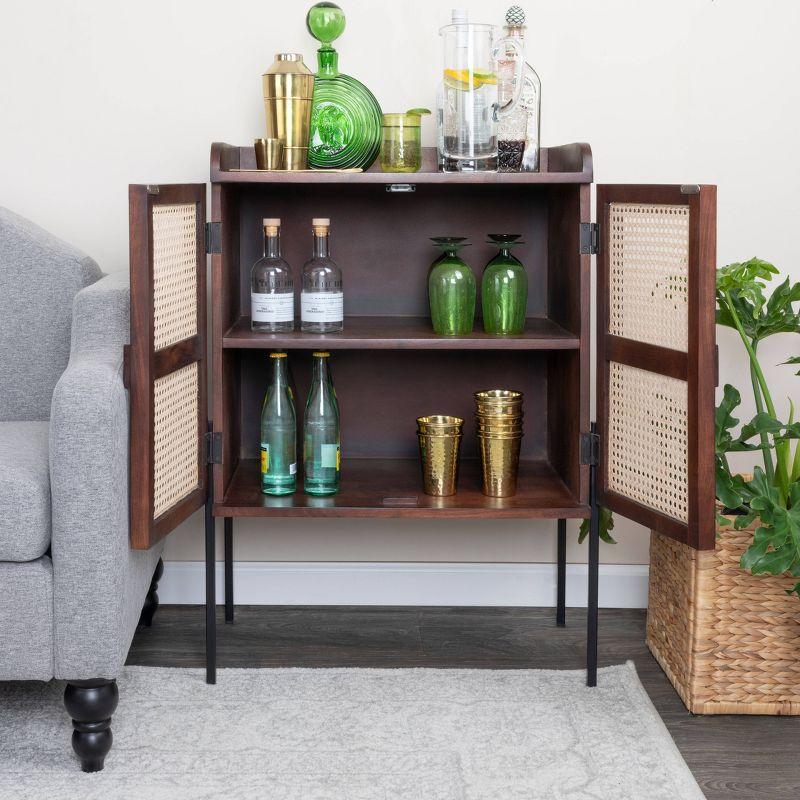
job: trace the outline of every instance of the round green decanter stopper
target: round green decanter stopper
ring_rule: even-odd
[[[525,244],[520,240],[520,235],[510,234],[488,234],[488,242],[498,247],[500,251],[486,266],[482,278],[482,305],[484,329],[486,333],[498,335],[517,335],[524,331],[527,302],[528,279],[523,265],[510,251],[514,246]]]
[[[306,25],[310,34],[325,46],[330,47],[331,43],[341,36],[345,29],[346,23],[344,12],[339,6],[331,2],[319,2],[308,11]]]
[[[442,249],[443,254],[433,262],[429,273],[428,284],[431,317],[434,330],[438,335],[453,336],[470,334],[473,328],[476,300],[476,284],[475,277],[470,267],[459,257],[458,252],[462,247],[468,246],[461,237],[433,237],[434,244]]]
[[[311,115],[308,160],[311,168],[367,169],[379,154],[381,134],[381,108],[372,93],[359,81],[338,71],[338,54],[331,44],[345,29],[345,16],[341,8],[330,2],[320,2],[310,8],[306,21],[308,31],[322,44],[318,50],[318,68],[315,81]]]

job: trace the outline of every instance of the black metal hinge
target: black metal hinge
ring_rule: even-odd
[[[597,254],[599,247],[599,228],[597,223],[580,223],[580,254]]]
[[[217,254],[222,252],[221,247],[221,222],[207,222],[205,225],[205,245],[206,253],[211,254]]]
[[[206,450],[206,464],[222,464],[222,432],[208,432],[205,434]]]
[[[598,465],[599,455],[599,437],[597,433],[591,432],[581,434],[581,464],[586,465],[594,466]]]

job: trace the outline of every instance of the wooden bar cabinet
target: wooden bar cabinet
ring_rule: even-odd
[[[422,170],[414,174],[256,171],[253,148],[216,143],[211,148],[211,220],[205,220],[206,184],[130,186],[131,339],[125,364],[131,403],[131,541],[133,548],[149,548],[200,507],[206,505],[208,681],[215,681],[214,517],[225,519],[226,618],[232,620],[232,520],[237,517],[379,517],[487,519],[519,518],[559,520],[558,621],[564,620],[565,519],[590,517],[588,682],[596,681],[598,503],[699,549],[714,547],[714,297],[716,189],[712,186],[598,186],[596,224],[591,221],[592,156],[588,144],[544,148],[539,173],[443,173],[436,170],[435,151],[426,148]],[[313,349],[331,350],[342,421],[342,490],[332,497],[312,497],[301,491],[280,498],[261,494],[258,462],[260,407],[268,379],[267,352],[287,350],[301,406],[309,384]],[[522,233],[526,244],[516,252],[528,271],[529,293],[525,333],[506,337],[486,335],[478,318],[473,333],[459,337],[436,337],[428,318],[427,271],[435,254],[429,236],[465,235],[473,245],[464,254],[477,276],[494,252],[486,233]],[[310,220],[318,215],[332,218],[332,254],[345,273],[345,331],[331,335],[253,333],[249,321],[249,273],[262,248],[262,217],[281,217],[283,254],[295,271],[295,287],[311,245]],[[486,388],[512,388],[525,392],[525,429],[517,495],[503,499],[483,496],[473,426],[473,391]],[[454,414],[466,419],[458,494],[444,499],[423,495],[415,432],[415,417],[433,413]],[[597,426],[590,425],[590,266],[597,252]],[[207,253],[210,257],[210,287],[207,293]]]

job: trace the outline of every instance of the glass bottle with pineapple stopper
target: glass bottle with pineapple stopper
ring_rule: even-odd
[[[508,114],[498,119],[498,172],[539,171],[541,103],[541,82],[538,75],[528,62],[522,64],[522,87],[516,107]],[[501,107],[511,102],[516,93],[517,59],[524,58],[525,12],[519,5],[513,5],[506,12],[505,41],[517,43],[518,47],[506,47],[505,56],[498,60],[498,96]]]
[[[500,252],[488,262],[482,277],[482,305],[484,332],[497,335],[513,335],[520,334],[524,331],[526,315],[528,278],[523,265],[510,251],[513,247],[522,244],[519,234],[488,234],[488,242],[497,246]]]
[[[466,335],[472,332],[474,320],[476,300],[476,280],[471,268],[459,257],[458,250],[467,245],[462,237],[431,237],[435,245],[444,252],[432,264],[429,272],[428,283],[429,302],[432,322],[435,333],[446,336]]]
[[[381,126],[381,109],[373,94],[359,81],[338,71],[338,55],[332,44],[345,30],[345,15],[341,8],[332,2],[320,2],[312,6],[307,15],[306,23],[309,33],[322,44],[317,51],[318,67],[314,84],[310,128],[308,165],[313,168],[368,168],[377,156],[380,148]]]

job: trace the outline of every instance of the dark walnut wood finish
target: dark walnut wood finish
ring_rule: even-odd
[[[130,393],[129,491],[130,495],[130,541],[133,549],[148,549],[204,504],[206,496],[206,473],[202,443],[207,424],[206,355],[206,325],[205,184],[200,184],[151,186],[135,185],[129,186],[131,341],[125,352],[125,375]],[[196,205],[197,268],[197,335],[156,351],[154,345],[153,225],[152,214],[154,206],[192,203]],[[154,520],[153,489],[154,430],[154,381],[194,362],[199,366],[198,452],[199,480],[197,488]]]
[[[597,412],[601,449],[599,502],[610,509],[698,549],[713,549],[715,545],[714,394],[716,382],[715,323],[716,222],[716,186],[689,187],[657,185],[600,185],[597,189],[597,207],[600,226],[600,252],[598,257],[597,346]],[[682,352],[609,334],[609,207],[613,202],[689,206],[688,352]],[[612,361],[688,382],[688,455],[689,495],[687,524],[609,489],[607,456],[602,444],[607,439],[609,410],[609,364]],[[660,454],[653,452],[654,466]]]
[[[333,171],[273,172],[256,171],[254,147],[240,147],[214,142],[211,153],[211,181],[217,183],[340,184],[344,183],[367,184],[497,184],[501,185],[526,184],[591,183],[593,172],[591,149],[587,143],[577,143],[551,148],[541,148],[541,170],[537,173],[507,173],[489,172],[455,173],[438,171],[436,148],[423,147],[422,167],[418,173],[381,173],[378,159],[366,172],[338,173]]]
[[[560,350],[578,349],[581,339],[551,320],[544,318],[528,318],[523,334],[511,336],[500,336],[483,333],[482,320],[478,319],[471,334],[453,337],[443,337],[434,333],[429,317],[371,316],[347,316],[345,322],[344,331],[340,333],[313,335],[296,330],[290,333],[268,334],[252,331],[250,316],[243,316],[223,335],[223,348],[260,349],[325,349],[330,350],[353,349],[376,350]]]
[[[220,226],[219,251],[211,255],[211,413],[213,430],[221,436],[221,463],[212,465],[211,498],[216,516],[367,516],[583,518],[588,514],[589,468],[581,462],[581,436],[589,431],[590,255],[581,251],[581,224],[590,222],[592,161],[589,145],[573,144],[543,150],[541,173],[439,173],[434,148],[424,148],[422,171],[411,174],[383,174],[376,166],[363,173],[256,171],[253,148],[216,143],[211,148],[212,221]],[[680,187],[600,187],[597,203],[602,237],[598,273],[598,413],[602,443],[607,419],[607,364],[611,359],[688,381],[690,399],[690,523],[686,525],[600,487],[601,500],[616,511],[698,547],[713,546],[713,462],[715,189],[702,186],[697,194],[680,194]],[[690,349],[688,355],[607,335],[607,209],[611,201],[688,204],[691,208]],[[192,200],[198,203],[198,243],[202,242],[204,187],[164,187],[154,196],[141,186],[131,188],[132,345],[126,367],[132,398],[131,523],[133,546],[149,546],[204,502],[205,484],[160,519],[152,522],[152,381],[195,360],[204,366],[205,332],[156,354],[152,350],[152,273],[151,205]],[[261,403],[268,380],[267,350],[286,349],[297,393],[299,419],[310,378],[310,349],[333,350],[332,368],[342,411],[343,475],[340,495],[327,499],[305,497],[300,474],[297,493],[289,498],[264,497],[256,467]],[[459,234],[471,240],[463,255],[480,282],[483,267],[498,250],[486,241],[487,233],[520,233],[525,243],[516,252],[528,272],[529,290],[526,330],[520,336],[496,337],[481,332],[480,291],[475,331],[468,336],[447,338],[433,335],[428,316],[427,274],[436,252],[428,237]],[[324,215],[332,219],[332,255],[345,270],[345,331],[334,335],[258,334],[249,330],[249,279],[251,266],[262,254],[262,217],[281,217],[283,254],[294,270],[295,289],[299,294],[301,267],[311,254],[311,218]],[[525,430],[519,493],[515,498],[493,499],[480,495],[472,393],[484,388],[513,388],[525,392]],[[466,418],[460,491],[454,498],[427,498],[421,491],[414,418],[431,413],[455,414]],[[205,298],[205,269],[198,258],[199,298]],[[400,183],[415,191],[390,191]],[[199,300],[199,314],[204,323],[205,304]],[[198,421],[199,444],[206,428]]]
[[[480,463],[475,459],[462,459],[457,494],[449,497],[431,497],[423,493],[420,465],[417,458],[395,459],[357,458],[343,460],[340,493],[329,497],[314,497],[299,491],[292,495],[276,498],[263,495],[260,490],[260,468],[257,459],[241,459],[222,504],[215,505],[214,513],[219,516],[254,516],[452,518],[471,519],[492,516],[504,518],[537,518],[588,517],[589,507],[579,503],[547,461],[521,461],[517,494],[510,498],[490,498],[481,493]]]
[[[578,144],[545,150],[542,173],[517,175],[438,173],[433,148],[425,151],[423,169],[415,174],[304,172],[254,172],[253,148],[216,144],[212,148],[212,219],[221,223],[222,252],[212,256],[213,428],[222,433],[223,460],[213,468],[214,514],[220,516],[339,515],[351,516],[582,517],[587,513],[588,473],[580,463],[580,435],[589,428],[589,257],[580,253],[580,222],[588,222],[592,164],[589,146]],[[298,492],[289,499],[262,496],[255,466],[261,403],[268,379],[266,350],[287,349],[299,400],[299,418],[310,376],[310,349],[333,350],[332,367],[342,412],[343,471],[341,492],[333,502],[305,497],[300,476]],[[479,283],[484,266],[498,251],[486,241],[486,233],[521,233],[526,243],[515,252],[527,268],[529,289],[526,330],[521,336],[499,337],[483,334],[479,306],[474,333],[461,337],[437,337],[430,326],[427,295],[427,271],[437,252],[428,237],[463,234],[472,244],[463,252]],[[261,219],[269,215],[282,218],[282,254],[293,267],[296,291],[300,286],[301,266],[311,255],[311,217],[328,215],[332,221],[332,255],[345,270],[345,331],[334,335],[258,334],[249,330],[249,270],[262,251]],[[522,446],[523,478],[517,498],[491,499],[481,496],[476,465],[473,392],[495,386],[525,391],[526,435]],[[465,417],[462,487],[456,497],[440,501],[422,495],[414,418],[430,413],[449,413]],[[413,183],[415,192],[388,192],[390,183]]]

